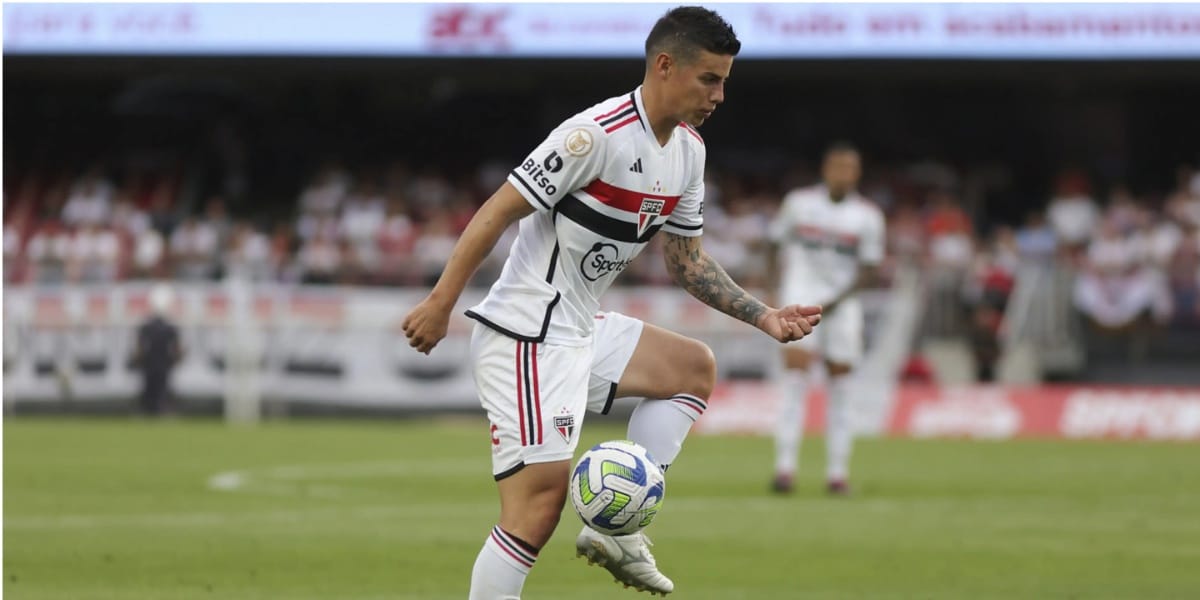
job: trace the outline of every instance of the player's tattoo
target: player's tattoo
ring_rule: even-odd
[[[687,237],[666,233],[665,256],[668,270],[676,284],[707,305],[747,323],[757,326],[758,320],[769,309],[766,305],[737,285],[717,262],[701,249],[698,237]]]

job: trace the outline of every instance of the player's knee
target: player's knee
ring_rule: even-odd
[[[853,365],[849,363],[845,363],[828,361],[826,363],[826,368],[829,375],[833,377],[837,377],[847,375],[853,370]]]
[[[691,340],[689,346],[687,354],[689,358],[685,379],[681,392],[707,399],[712,393],[716,383],[717,367],[715,356],[708,344],[695,340]]]
[[[802,349],[796,348],[790,348],[785,351],[784,358],[785,366],[789,369],[804,370],[808,370],[811,365],[812,359],[811,355]]]

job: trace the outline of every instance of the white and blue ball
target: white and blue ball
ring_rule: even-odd
[[[629,441],[608,441],[596,445],[582,455],[576,465],[570,483],[570,495],[573,506],[585,524],[598,532],[615,536],[636,533],[650,524],[661,507],[665,490],[665,479],[661,470],[644,447]]]

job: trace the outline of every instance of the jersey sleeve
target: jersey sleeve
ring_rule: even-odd
[[[691,161],[691,171],[689,175],[689,182],[683,193],[677,206],[664,224],[662,230],[669,233],[686,237],[696,237],[703,234],[703,207],[705,195],[705,149],[701,143],[695,147],[695,153]]]
[[[885,250],[885,234],[886,228],[885,221],[881,212],[872,206],[870,224],[865,230],[863,237],[859,246],[859,259],[863,264],[878,265],[883,261]]]
[[[516,168],[509,174],[507,179],[535,209],[541,212],[550,211],[565,196],[586,186],[600,175],[604,162],[605,133],[594,122],[577,116],[567,120],[553,130],[541,144]]]

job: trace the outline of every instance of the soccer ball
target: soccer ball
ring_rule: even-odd
[[[650,524],[661,507],[665,490],[665,480],[662,471],[644,448],[630,441],[608,441],[596,445],[583,454],[575,467],[570,484],[571,501],[576,511],[587,526],[603,534],[616,536],[636,533]]]

